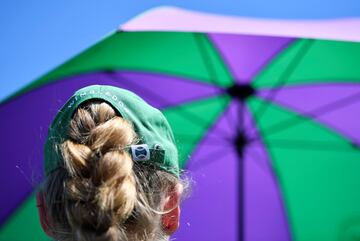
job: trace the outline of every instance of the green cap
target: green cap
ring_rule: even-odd
[[[67,133],[71,119],[75,111],[82,103],[91,99],[103,100],[112,106],[118,113],[123,118],[132,123],[140,141],[137,145],[133,145],[128,149],[134,161],[137,161],[157,165],[162,169],[179,177],[178,151],[176,147],[173,133],[169,124],[164,115],[157,109],[151,106],[141,98],[135,94],[127,90],[111,86],[101,85],[91,85],[78,90],[74,94],[60,110],[53,121],[49,130],[47,139],[45,145],[45,172],[46,176],[60,166],[63,166],[61,154],[59,148],[59,144],[63,143],[68,138]]]

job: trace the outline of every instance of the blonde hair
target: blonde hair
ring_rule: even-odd
[[[64,165],[54,170],[46,179],[43,186],[43,190],[46,209],[51,223],[51,229],[54,239],[64,241],[94,241],[167,240],[167,236],[162,232],[161,225],[162,203],[164,198],[164,194],[172,190],[181,180],[175,176],[151,165],[145,165],[134,162],[126,149],[129,145],[139,142],[131,124],[119,116],[107,102],[93,101],[84,104],[77,109],[70,123],[68,137],[60,147]]]

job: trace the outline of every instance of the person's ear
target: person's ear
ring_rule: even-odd
[[[166,211],[170,210],[170,211],[162,215],[162,224],[163,230],[166,234],[170,236],[171,235],[178,229],[180,221],[180,209],[179,205],[182,192],[183,192],[183,187],[180,183],[176,185],[174,189],[169,192],[164,205],[164,211]]]

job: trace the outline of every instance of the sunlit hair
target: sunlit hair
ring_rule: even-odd
[[[164,194],[171,191],[179,182],[186,186],[186,182],[154,166],[133,162],[126,148],[130,145],[138,142],[136,134],[131,123],[120,117],[111,106],[104,102],[93,101],[85,104],[78,108],[71,121],[68,133],[68,139],[60,146],[64,165],[56,169],[47,177],[42,188],[49,218],[51,222],[51,230],[56,240],[63,241],[115,241],[168,240],[167,236],[162,232],[161,223],[161,213],[169,210],[161,210],[164,199]]]

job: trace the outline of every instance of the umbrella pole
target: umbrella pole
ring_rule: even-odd
[[[239,186],[238,191],[238,240],[240,241],[244,241],[245,234],[244,233],[244,161],[243,154],[244,147],[241,147],[237,146],[237,150],[238,160],[238,182]]]
[[[237,196],[238,200],[238,241],[245,241],[245,206],[244,191],[245,173],[244,152],[247,145],[249,141],[246,134],[245,117],[245,110],[244,106],[247,98],[255,94],[256,90],[249,84],[238,84],[238,80],[233,82],[237,83],[227,89],[228,95],[232,97],[234,101],[237,101],[239,105],[238,115],[238,121],[236,124],[237,128],[236,129],[237,134],[234,143],[238,158],[237,170],[238,176],[238,183],[239,187]]]
[[[245,177],[244,150],[247,143],[247,140],[244,128],[243,115],[243,109],[242,107],[239,111],[239,121],[237,131],[237,135],[235,140],[236,150],[238,158],[237,168],[238,178],[238,192],[237,196],[238,202],[238,240],[240,241],[244,241],[245,239],[245,229],[244,227],[245,223],[245,219],[244,210],[245,212],[244,203],[244,185]]]

